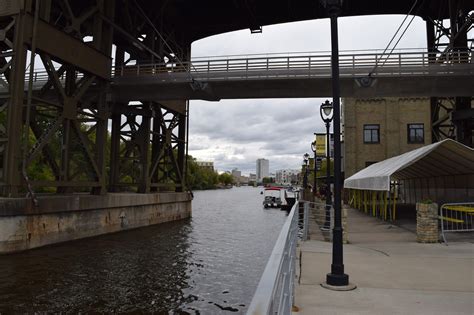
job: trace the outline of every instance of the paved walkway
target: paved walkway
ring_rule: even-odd
[[[414,233],[402,228],[390,225],[382,221],[363,214],[351,208],[348,212],[348,236],[349,244],[344,245],[344,263],[351,282],[358,286],[354,291],[338,292],[325,289],[319,285],[325,281],[326,273],[330,272],[332,244],[324,241],[315,230],[318,226],[313,226],[313,230],[310,234],[311,240],[301,243],[301,265],[299,282],[295,290],[296,296],[295,305],[299,307],[299,314],[474,314],[474,240],[450,243],[448,247],[443,244],[418,244]]]

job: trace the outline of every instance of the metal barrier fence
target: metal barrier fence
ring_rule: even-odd
[[[307,220],[316,223],[320,230],[325,231],[332,233],[332,229],[334,225],[334,214],[332,204],[328,209],[326,204],[323,202],[314,202],[304,201],[304,204],[308,211]],[[329,235],[332,240],[331,234]]]
[[[248,310],[246,314],[291,314],[294,298],[294,283],[296,263],[296,248],[299,231],[299,203],[297,200],[283,226],[261,278]]]
[[[466,203],[447,203],[442,205],[440,209],[440,219],[441,231],[442,237],[444,242],[447,243],[445,234],[449,232],[474,232],[474,202],[468,202]]]

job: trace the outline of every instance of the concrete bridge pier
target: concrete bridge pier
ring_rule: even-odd
[[[175,220],[185,219],[191,216],[191,204],[192,196],[188,193],[183,192],[179,193],[170,192],[166,193],[138,194],[134,193],[111,193],[101,196],[85,194],[44,196],[37,197],[39,206],[34,206],[30,198],[0,198],[0,254],[16,252],[52,244],[127,230]]]

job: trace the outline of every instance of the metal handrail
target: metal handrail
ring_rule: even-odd
[[[305,55],[299,54],[294,55],[280,56],[254,56],[250,58],[224,58],[197,60],[180,64],[167,63],[145,64],[137,64],[112,68],[112,77],[119,77],[124,78],[153,76],[164,82],[190,82],[189,71],[196,80],[207,81],[261,79],[331,77],[331,54],[318,54],[310,53]],[[367,76],[380,59],[384,60],[383,66],[378,66],[376,72],[371,74],[372,77],[383,76],[434,75],[472,75],[474,71],[474,57],[472,52],[456,52],[446,55],[444,59],[438,60],[439,53],[422,51],[406,51],[397,53],[383,54],[376,52],[352,54],[341,53],[339,57],[340,73],[341,77],[360,77]],[[49,80],[45,70],[34,72],[34,82],[40,82]]]
[[[223,59],[233,59],[235,58],[240,59],[244,58],[265,57],[263,58],[281,56],[279,57],[300,56],[309,56],[328,55],[332,54],[330,50],[325,50],[321,51],[297,51],[281,52],[269,53],[271,52],[263,53],[237,54],[221,55],[213,55],[193,56],[192,61],[206,60],[210,60],[218,58]],[[339,51],[339,54],[378,54],[382,55],[385,50],[383,49],[352,49],[347,50],[343,50]],[[393,51],[393,53],[415,52],[426,51],[422,48],[398,48]],[[466,49],[463,47],[455,47],[452,49],[453,51]],[[384,55],[388,55],[387,51]],[[438,54],[442,54],[439,51]]]
[[[135,76],[156,76],[165,81],[178,81],[186,78],[180,74],[192,65],[192,72],[196,78],[205,80],[244,79],[257,77],[261,78],[290,77],[305,77],[324,76],[331,77],[331,55],[298,55],[295,56],[261,57],[245,58],[200,60],[184,63],[184,67],[173,64],[157,64],[126,66],[120,68],[118,73],[116,68],[116,73],[126,77]],[[422,51],[420,52],[409,52],[386,54],[371,53],[357,54],[341,54],[339,58],[341,76],[363,76],[369,74],[380,58],[384,58],[384,65],[378,67],[377,72],[372,76],[391,75],[402,75],[471,74],[474,70],[473,58],[471,53],[458,52],[448,55],[442,60],[437,60],[438,53]]]
[[[259,283],[249,307],[247,313],[252,315],[261,314],[291,314],[291,310],[293,305],[296,252],[296,248],[298,232],[299,202],[296,201],[291,211],[282,228]]]

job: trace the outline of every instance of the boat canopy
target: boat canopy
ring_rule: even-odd
[[[273,187],[266,187],[265,190],[278,190],[278,191],[285,188],[273,186],[271,186]]]
[[[427,178],[457,175],[465,175],[474,174],[474,149],[468,147],[451,139],[447,139],[442,141],[405,153],[371,165],[348,178],[344,182],[344,188],[363,190],[390,191],[390,181],[418,178]],[[469,183],[466,181],[465,186],[467,187]]]

